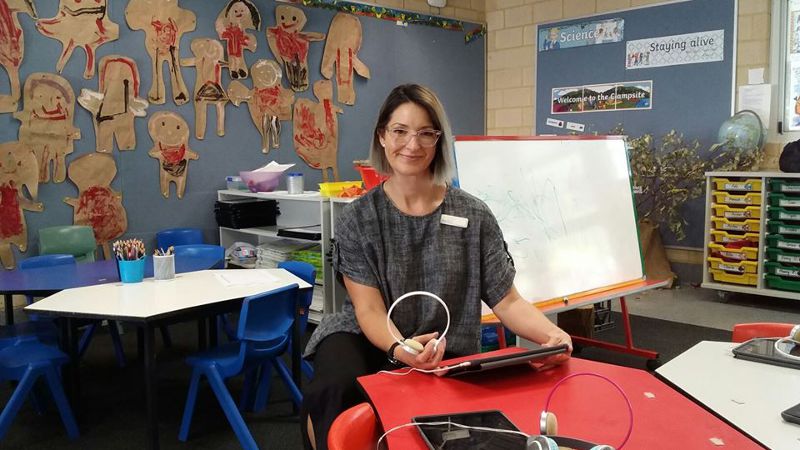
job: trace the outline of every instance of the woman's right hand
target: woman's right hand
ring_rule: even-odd
[[[407,365],[407,366],[425,370],[430,370],[438,368],[440,363],[443,358],[446,347],[446,337],[437,342],[438,332],[435,332],[414,337],[412,338],[424,346],[423,351],[416,355],[406,351],[399,346],[395,350],[395,358]]]

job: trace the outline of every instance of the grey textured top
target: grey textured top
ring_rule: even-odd
[[[443,203],[432,213],[422,216],[411,216],[399,211],[381,187],[377,187],[345,207],[335,226],[334,269],[339,279],[343,274],[358,283],[377,288],[381,293],[387,308],[399,297],[407,292],[421,290],[436,294],[447,303],[451,316],[451,324],[447,336],[447,353],[455,355],[473,354],[480,350],[480,331],[481,299],[492,308],[506,295],[513,284],[515,273],[511,259],[507,252],[501,231],[489,208],[482,201],[459,189],[448,186]],[[442,332],[446,323],[445,311],[435,299],[425,296],[415,296],[402,301],[392,312],[392,319],[404,337],[410,337],[436,331]],[[314,332],[306,348],[305,355],[310,356],[324,337],[337,332],[362,333],[349,297],[340,313],[325,316]],[[466,218],[468,222],[466,228],[442,223],[442,215]]]

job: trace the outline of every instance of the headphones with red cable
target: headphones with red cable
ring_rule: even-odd
[[[565,447],[577,450],[622,450],[630,437],[633,427],[633,410],[629,399],[620,386],[607,377],[599,374],[587,372],[582,372],[566,376],[553,386],[546,399],[545,407],[540,416],[539,427],[540,435],[533,435],[528,438],[525,450],[558,450]],[[555,413],[550,411],[550,403],[556,391],[562,384],[571,379],[580,376],[589,376],[598,378],[605,381],[614,386],[624,399],[628,408],[629,418],[628,430],[621,444],[617,448],[604,444],[596,444],[569,437],[558,436],[558,425]]]

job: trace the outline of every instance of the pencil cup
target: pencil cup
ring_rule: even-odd
[[[154,273],[154,280],[170,280],[175,278],[175,263],[174,254],[160,256],[161,255],[153,255]]]
[[[142,281],[144,277],[145,261],[144,257],[137,260],[122,260],[118,261],[120,278],[123,283],[137,283]]]

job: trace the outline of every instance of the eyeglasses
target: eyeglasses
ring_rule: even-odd
[[[423,129],[415,132],[403,127],[395,127],[386,129],[387,133],[396,144],[403,145],[409,143],[412,137],[416,137],[419,145],[425,147],[432,147],[437,143],[442,133],[442,131],[431,129]]]

